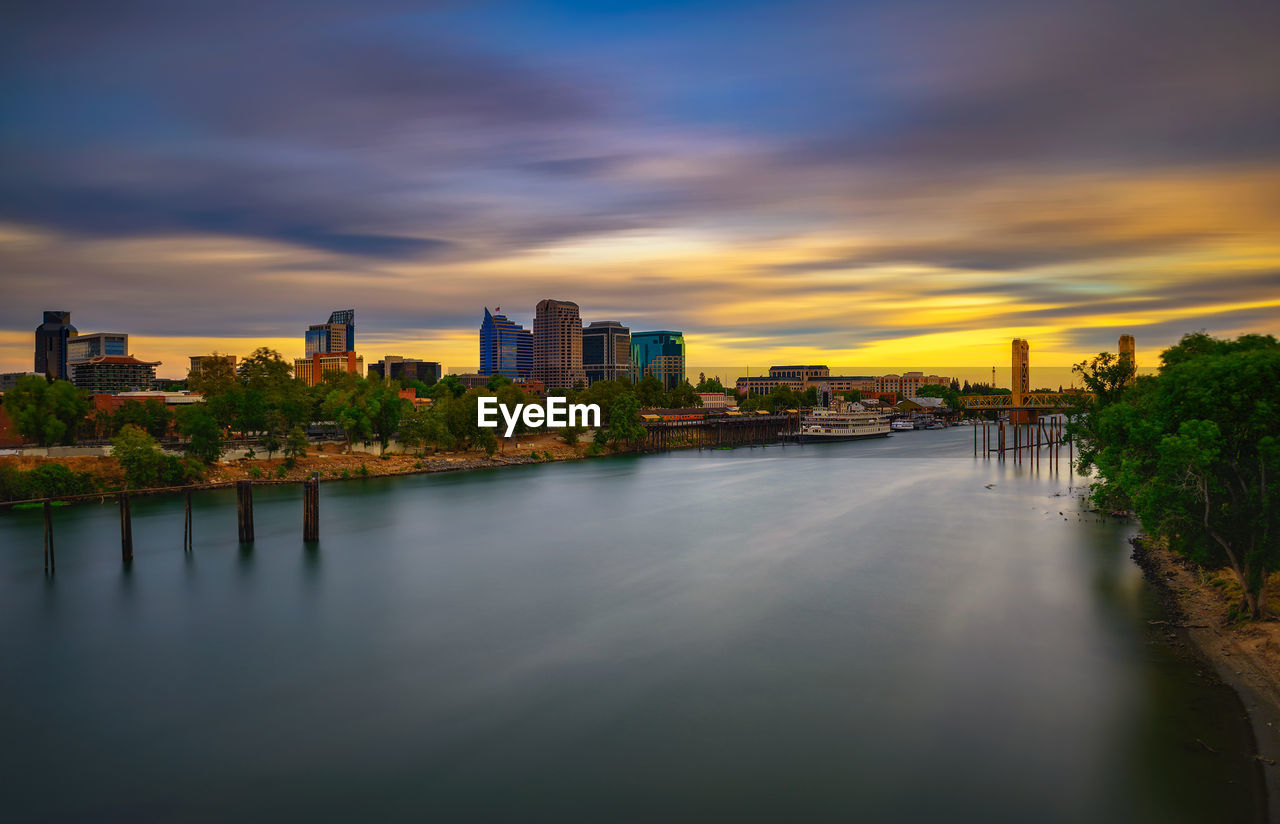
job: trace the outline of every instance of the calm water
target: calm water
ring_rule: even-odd
[[[0,513],[0,776],[0,820],[850,821],[1255,821],[1261,791],[1242,708],[1231,692],[1208,682],[1146,623],[1160,617],[1124,542],[1133,527],[1080,514],[1062,476],[970,458],[971,434],[964,428],[848,444],[685,453],[323,485],[319,549],[303,550],[299,488],[258,489],[254,548],[236,545],[233,492],[196,497],[194,555],[181,552],[181,500],[134,501],[135,564],[122,569],[114,505],[56,509],[57,579],[43,576],[39,513]]]

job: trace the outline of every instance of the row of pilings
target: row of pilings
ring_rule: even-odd
[[[182,538],[184,552],[192,552],[194,548],[194,537],[192,511],[193,488],[167,488],[163,489],[126,490],[116,493],[95,493],[14,503],[40,503],[42,508],[44,569],[48,575],[56,572],[56,558],[54,538],[53,503],[57,501],[69,502],[91,500],[105,501],[113,497],[117,499],[119,509],[121,553],[122,562],[127,566],[133,562],[133,533],[131,500],[133,495],[181,491],[184,495]],[[304,543],[313,544],[319,540],[319,473],[315,473],[303,483],[303,507],[302,530]],[[241,545],[254,543],[253,493],[254,480],[235,481],[237,505],[237,536]],[[257,484],[280,485],[280,482],[261,482]]]
[[[1047,419],[1043,418],[1028,422],[983,421],[973,426],[974,434],[973,454],[988,458],[995,457],[1000,460],[1010,460],[1016,464],[1028,463],[1036,468],[1040,468],[1042,459],[1047,463],[1050,470],[1059,470],[1064,451],[1066,455],[1069,473],[1074,471],[1074,441],[1066,430],[1065,419],[1056,416]]]
[[[798,414],[771,414],[685,420],[645,422],[646,435],[640,446],[641,451],[663,451],[679,448],[709,448],[760,445],[777,442],[798,431]]]

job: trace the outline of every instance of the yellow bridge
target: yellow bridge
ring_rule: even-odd
[[[1063,410],[1081,406],[1090,397],[1091,393],[1076,391],[1052,393],[1031,393],[1029,343],[1023,339],[1013,339],[1012,344],[1012,359],[1011,366],[1012,390],[1010,394],[975,395],[962,395],[959,399],[966,410]],[[1121,359],[1136,365],[1136,344],[1133,336],[1126,334],[1119,337],[1119,351]]]
[[[1030,409],[1059,410],[1078,406],[1088,397],[1087,393],[1067,393],[1028,393],[1022,396],[1021,402],[1015,402],[1015,397],[1011,394],[981,395],[966,395],[959,398],[966,410],[987,410]]]

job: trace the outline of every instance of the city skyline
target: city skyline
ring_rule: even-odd
[[[1280,329],[1280,142],[1270,102],[1280,96],[1280,63],[1269,40],[1278,11],[1263,4],[1183,2],[1152,7],[1108,3],[842,4],[611,4],[607,14],[572,4],[472,7],[326,2],[196,10],[123,3],[68,16],[30,4],[0,36],[13,85],[0,204],[0,263],[7,299],[0,307],[0,372],[30,369],[31,318],[66,303],[83,331],[126,330],[135,353],[176,377],[191,354],[269,347],[298,357],[296,333],[338,306],[360,305],[359,351],[472,365],[477,306],[523,307],[511,317],[528,328],[537,299],[562,294],[583,306],[584,319],[617,318],[634,329],[680,329],[694,344],[697,364],[900,364],[926,368],[1004,363],[1009,339],[1030,339],[1037,365],[1065,367],[1135,334],[1141,364],[1195,329],[1223,336]]]

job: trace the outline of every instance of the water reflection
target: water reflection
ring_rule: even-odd
[[[1233,695],[1206,682],[1146,624],[1157,614],[1123,541],[1132,527],[1080,512],[1062,474],[971,457],[971,432],[919,432],[877,443],[697,452],[532,466],[492,472],[321,485],[322,542],[303,544],[297,490],[266,490],[255,498],[256,544],[237,544],[231,492],[195,497],[197,552],[186,554],[160,534],[181,520],[182,499],[140,504],[135,525],[138,571],[123,568],[110,539],[114,511],[86,506],[59,516],[73,550],[59,559],[63,599],[27,554],[0,553],[0,618],[7,671],[32,677],[0,676],[5,702],[41,720],[14,724],[25,751],[0,753],[16,817],[103,819],[125,810],[156,812],[151,818],[266,819],[283,806],[309,821],[420,817],[424,809],[442,820],[656,820],[673,817],[744,821],[862,819],[1094,821],[1251,820],[1257,813],[1257,767],[1243,758],[1248,730]],[[38,522],[0,518],[3,546],[39,546]],[[34,765],[55,763],[89,779],[68,788]],[[146,783],[107,780],[121,752]],[[42,619],[51,629],[39,640],[14,630]],[[138,698],[103,704],[106,693]]]

